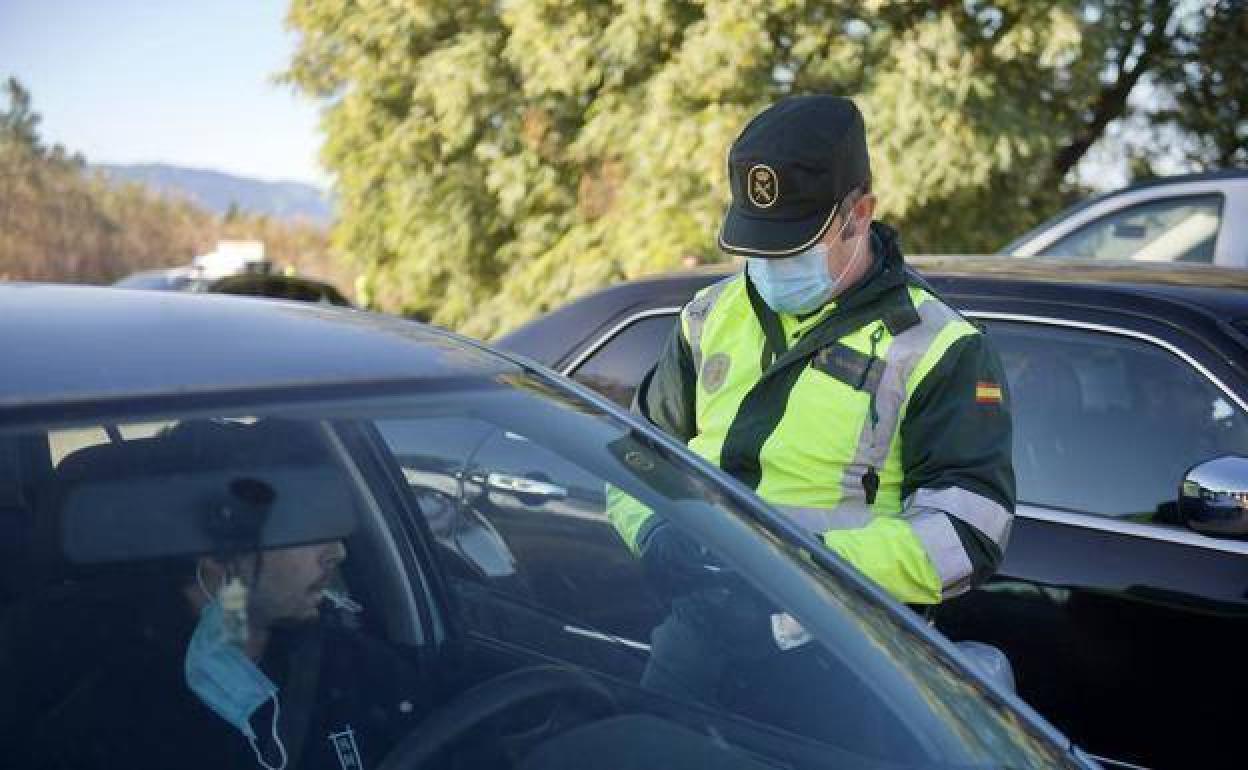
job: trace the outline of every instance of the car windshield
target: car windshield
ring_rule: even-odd
[[[62,768],[316,768],[397,767],[581,767],[654,767],[1057,767],[1070,760],[856,582],[818,567],[803,542],[779,534],[762,509],[716,475],[600,406],[542,378],[518,374],[385,388],[346,400],[307,392],[153,401],[146,406],[75,405],[75,421],[27,425],[0,433],[0,661],[0,732],[8,737],[6,766]]]

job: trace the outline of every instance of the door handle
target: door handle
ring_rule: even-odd
[[[550,498],[563,498],[567,496],[567,490],[563,487],[550,483],[502,473],[489,473],[487,477],[487,485],[494,489],[515,493]]]

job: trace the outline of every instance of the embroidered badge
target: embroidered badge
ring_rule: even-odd
[[[988,381],[980,381],[976,383],[975,394],[975,400],[977,404],[992,405],[1000,405],[1003,399],[1002,390],[999,384]]]
[[[709,393],[717,391],[724,383],[731,365],[731,360],[727,353],[720,352],[713,355],[705,361],[701,373],[701,380],[703,388]]]
[[[747,182],[747,194],[751,203],[758,208],[768,208],[776,203],[779,197],[779,181],[778,176],[772,168],[764,164],[757,164],[749,168]]]
[[[336,752],[342,770],[363,770],[362,761],[352,728],[348,724],[345,730],[335,733],[330,733],[328,737]]]

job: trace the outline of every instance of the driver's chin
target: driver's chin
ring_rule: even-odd
[[[291,602],[275,619],[276,624],[285,626],[305,624],[317,620],[320,616],[320,604],[322,600],[319,594],[314,596],[310,595],[303,597],[297,602]]]

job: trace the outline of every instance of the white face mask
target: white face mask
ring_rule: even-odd
[[[779,313],[798,315],[812,312],[843,292],[846,279],[854,270],[863,243],[869,235],[865,232],[858,240],[850,259],[835,278],[831,277],[828,267],[828,248],[822,240],[809,249],[792,257],[775,259],[759,258],[747,258],[747,273],[762,298],[771,309]],[[852,218],[847,218],[838,233],[839,239]]]

